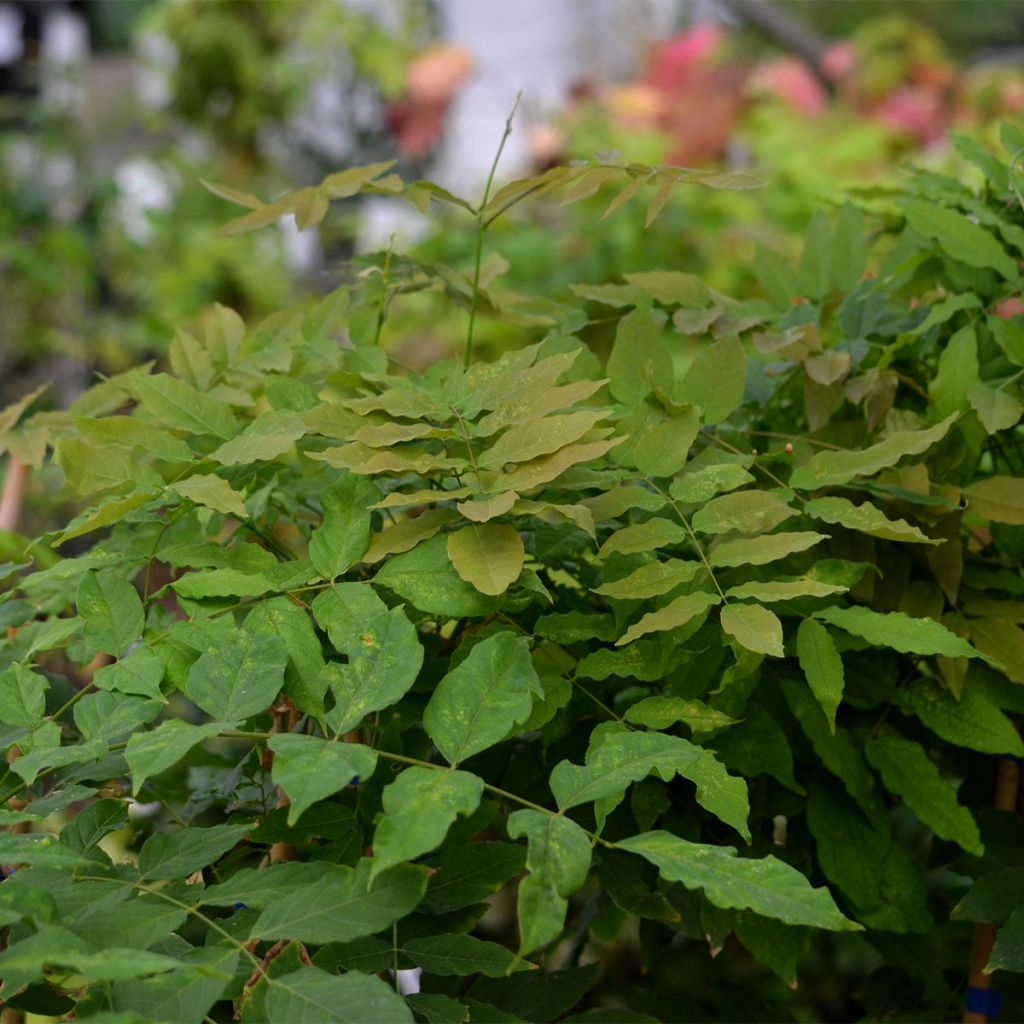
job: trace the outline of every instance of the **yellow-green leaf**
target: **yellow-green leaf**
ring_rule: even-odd
[[[1024,478],[1001,476],[996,476],[973,483],[961,491],[968,502],[968,509],[991,521],[1020,526],[1024,525]]]
[[[845,498],[829,496],[811,499],[805,503],[804,512],[827,523],[840,525],[885,540],[937,545],[943,541],[930,538],[919,529],[901,519],[893,520],[888,518],[875,506],[867,501],[857,505]]]
[[[196,474],[183,480],[168,484],[167,488],[185,498],[219,512],[241,518],[247,517],[242,495],[231,487],[225,479],[212,474]]]
[[[940,422],[924,430],[912,431],[897,431],[881,442],[866,449],[850,451],[837,451],[827,450],[816,453],[804,464],[795,469],[790,479],[791,486],[801,489],[814,489],[846,483],[857,476],[870,476],[882,469],[893,466],[906,456],[921,454],[944,437],[959,414],[953,413]]]
[[[550,454],[581,438],[602,419],[610,415],[607,409],[591,412],[580,412],[546,417],[517,424],[502,434],[494,444],[478,456],[478,465],[485,469],[499,469],[507,463],[521,463]]]
[[[689,562],[676,559],[664,559],[642,566],[624,578],[603,584],[593,590],[594,592],[613,599],[628,600],[651,598],[667,593],[679,585],[690,581],[702,567],[698,561]]]
[[[623,646],[649,633],[667,631],[684,625],[719,602],[721,598],[716,594],[705,592],[698,592],[678,597],[659,610],[646,614],[636,623],[616,642],[616,646]]]
[[[760,605],[731,603],[722,608],[721,615],[721,624],[724,631],[735,638],[740,645],[756,653],[779,657],[784,657],[782,627],[781,622],[775,614]]]
[[[696,531],[709,534],[720,534],[735,531],[743,533],[755,533],[771,529],[797,513],[774,492],[758,490],[747,490],[719,496],[709,501],[692,516],[691,524]]]
[[[713,567],[729,567],[766,564],[794,553],[806,550],[823,540],[827,539],[826,535],[810,531],[768,534],[752,538],[744,538],[720,543],[710,551],[709,562]]]
[[[475,524],[463,528],[450,535],[447,544],[448,555],[458,575],[482,593],[494,596],[504,593],[519,576],[522,569],[525,553],[522,541],[514,527],[500,524]]]

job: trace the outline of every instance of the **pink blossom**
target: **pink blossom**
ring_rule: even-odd
[[[881,122],[890,128],[909,134],[919,143],[926,144],[934,142],[942,138],[945,129],[946,113],[942,97],[933,90],[912,86],[904,86],[887,95],[876,109],[876,115]]]
[[[708,67],[724,38],[723,32],[716,25],[705,23],[672,37],[657,47],[652,58],[648,75],[648,80],[660,90],[675,91],[694,74]]]
[[[806,63],[794,57],[786,57],[763,63],[755,74],[753,83],[755,88],[776,96],[789,106],[804,116],[813,117],[820,115],[825,109],[827,98],[824,90]]]

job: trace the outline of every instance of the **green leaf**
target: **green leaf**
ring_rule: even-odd
[[[100,799],[78,813],[60,832],[60,841],[80,853],[86,853],[95,848],[101,839],[107,835],[125,826],[128,822],[128,813],[125,803],[111,799]]]
[[[771,529],[797,513],[775,493],[757,490],[747,490],[719,496],[710,500],[692,516],[691,525],[699,532],[709,534],[723,534],[734,530],[743,533],[756,533]]]
[[[581,827],[568,818],[525,808],[514,812],[508,818],[508,831],[511,838],[526,837],[528,841],[526,865],[529,875],[519,883],[518,910],[521,940],[519,953],[523,955],[557,937],[562,930],[568,905],[567,898],[583,886],[592,860],[590,841]]]
[[[288,657],[284,677],[284,691],[301,712],[318,716],[323,715],[323,699],[327,683],[322,675],[325,664],[319,639],[306,611],[284,596],[261,601],[245,619],[245,631],[251,635],[270,635],[279,637],[283,641]]]
[[[848,200],[842,207],[836,222],[830,253],[831,259],[832,282],[836,289],[845,292],[851,291],[862,279],[866,262],[866,240],[862,212]]]
[[[53,547],[58,547],[68,541],[120,521],[128,513],[155,499],[160,492],[154,488],[135,492],[125,496],[112,495],[105,498],[99,503],[76,516],[63,530],[59,531],[53,543]]]
[[[70,488],[80,494],[90,494],[111,488],[126,489],[125,484],[131,484],[135,487],[153,487],[162,485],[161,477],[151,466],[141,461],[128,451],[110,447],[97,447],[74,437],[60,437],[57,442],[54,451],[54,462],[63,469],[66,482]]]
[[[157,953],[107,946],[101,950],[90,947],[85,941],[63,927],[47,927],[12,945],[0,953],[0,976],[13,991],[42,976],[45,966],[64,970],[68,974],[80,975],[100,981],[114,981],[167,972],[181,966],[180,961]]]
[[[236,947],[191,948],[182,954],[183,968],[154,978],[116,983],[108,988],[106,995],[114,1011],[111,1020],[119,1022],[127,1020],[125,1013],[140,1013],[146,1021],[182,1021],[201,1020],[219,999],[236,973],[240,955]]]
[[[900,542],[922,543],[936,545],[942,541],[930,538],[918,528],[908,524],[904,519],[890,520],[877,507],[866,501],[858,506],[844,498],[831,496],[809,499],[804,506],[804,513],[825,522],[838,525],[885,540]]]
[[[977,414],[987,433],[994,434],[1014,427],[1024,415],[1024,404],[1006,391],[978,382],[971,387],[968,393],[968,400],[971,407]]]
[[[230,907],[239,901],[254,909],[260,910],[286,899],[298,888],[323,885],[336,878],[336,866],[324,861],[282,861],[269,864],[261,868],[244,868],[236,872],[225,882],[207,887],[202,893],[202,902],[209,905]]]
[[[893,793],[901,797],[914,814],[938,836],[957,843],[969,853],[982,856],[984,851],[977,825],[970,811],[957,801],[956,786],[942,779],[938,769],[921,745],[888,732],[869,739],[864,747],[867,759],[880,774],[887,788]]]
[[[641,508],[647,511],[657,511],[665,505],[664,497],[645,487],[637,485],[626,485],[617,487],[596,496],[584,499],[582,504],[590,509],[595,522],[611,520],[634,508]]]
[[[525,852],[522,846],[498,842],[479,842],[445,848],[426,862],[432,871],[421,909],[433,913],[442,913],[459,909],[485,900],[524,868]]]
[[[443,771],[416,766],[405,768],[382,792],[384,817],[379,820],[374,836],[372,879],[388,868],[405,860],[412,860],[437,848],[444,840],[449,828],[459,815],[467,816],[477,809],[483,792],[483,779],[471,773],[451,770]]]
[[[368,547],[371,521],[370,506],[381,497],[376,486],[366,478],[352,473],[347,473],[319,496],[324,512],[322,525],[312,532],[309,548],[309,556],[316,570],[328,581],[332,581],[362,557]]]
[[[811,791],[807,804],[807,822],[816,843],[819,863],[826,877],[843,892],[861,922],[869,928],[902,933],[927,931],[932,925],[921,875],[902,847],[891,839],[887,833],[871,825],[837,794],[817,785]]]
[[[673,398],[677,401],[699,407],[703,414],[701,418],[704,423],[722,423],[742,404],[745,383],[745,354],[743,345],[736,336],[727,336],[699,349],[685,376],[672,389]],[[660,382],[664,378],[654,378]]]
[[[434,993],[418,993],[406,997],[406,1001],[413,1012],[415,1019],[423,1024],[468,1024],[470,1011],[468,1006],[450,997]]]
[[[708,705],[697,700],[666,696],[653,696],[644,699],[629,707],[623,716],[626,721],[658,730],[664,730],[679,722],[683,722],[694,731],[716,730],[736,724],[736,720]]]
[[[763,582],[753,581],[731,587],[726,591],[726,599],[751,599],[766,603],[789,601],[803,597],[823,597],[847,591],[848,587],[836,584],[828,583],[807,576],[798,578],[788,578]]]
[[[73,417],[73,423],[83,439],[94,446],[113,446],[127,448],[137,447],[163,460],[181,462],[191,462],[194,456],[188,445],[178,438],[136,417],[118,415],[92,419]]]
[[[516,971],[531,969],[533,965],[523,961],[504,947],[493,942],[484,941],[469,935],[450,934],[431,936],[412,940],[404,944],[403,950],[412,962],[429,974],[441,976],[466,976],[476,973],[482,973],[489,977],[503,977]]]
[[[723,630],[734,638],[741,646],[756,653],[777,657],[784,657],[782,627],[781,622],[773,612],[759,605],[730,603],[724,606],[721,611],[721,625]]]
[[[977,341],[974,326],[969,324],[955,333],[940,354],[937,372],[929,383],[928,390],[935,417],[940,418],[951,414],[967,411],[969,390],[979,381],[979,367]]]
[[[234,724],[217,722],[201,725],[193,725],[181,719],[174,719],[160,723],[152,732],[135,732],[129,740],[124,753],[133,777],[133,793],[137,795],[147,779],[164,771],[176,764],[197,744]]]
[[[808,690],[799,680],[786,678],[781,681],[782,690],[790,710],[811,743],[814,752],[821,765],[843,782],[847,790],[870,820],[881,818],[883,811],[876,790],[874,777],[865,763],[860,749],[846,731],[829,722],[823,709]]]
[[[716,465],[705,466],[690,472],[673,482],[669,488],[671,496],[678,501],[685,504],[706,502],[720,493],[731,491],[754,481],[754,477],[743,467],[734,463],[723,463]]]
[[[617,732],[602,735],[598,743],[592,743],[584,766],[576,766],[567,761],[560,762],[551,773],[550,786],[561,811],[606,797],[622,795],[629,785],[654,773],[668,782],[678,773],[696,784],[698,802],[749,840],[750,834],[747,825],[749,810],[746,782],[729,775],[712,753],[682,738],[661,733]]]
[[[426,869],[403,863],[380,874],[370,883],[371,861],[364,858],[353,868],[331,864],[318,880],[293,887],[287,899],[274,900],[262,911],[253,928],[253,937],[273,940],[283,938],[309,943],[346,942],[379,932],[409,914],[422,898],[427,879]]]
[[[289,800],[288,825],[292,826],[309,806],[343,789],[355,781],[368,779],[374,772],[377,761],[376,751],[357,743],[332,742],[312,736],[297,734],[279,734],[270,738],[268,745],[274,753],[272,775],[274,782],[281,786]]]
[[[0,864],[27,864],[36,866],[66,869],[81,867],[96,867],[95,863],[67,846],[59,842],[56,836],[49,834],[0,835]]]
[[[842,697],[845,681],[842,659],[827,628],[813,619],[803,619],[798,628],[796,640],[797,656],[810,688],[822,708],[831,732],[835,733],[835,714]]]
[[[619,401],[632,406],[642,400],[652,389],[652,381],[664,382],[672,380],[673,373],[671,357],[661,337],[666,318],[664,314],[639,306],[620,320],[607,368],[612,395]]]
[[[717,906],[733,909],[749,909],[762,916],[780,920],[789,925],[806,925],[834,931],[857,930],[858,926],[844,917],[836,906],[827,889],[815,889],[798,870],[773,857],[754,859],[737,858],[732,848],[692,843],[664,831],[654,831],[616,842],[617,847],[640,855],[655,865],[666,880],[680,882],[689,889],[701,889],[709,900]]]
[[[282,689],[287,653],[284,642],[277,636],[260,635],[254,636],[243,631],[239,634],[235,643],[204,652],[190,669],[185,685],[185,692],[192,701],[217,720],[239,722],[268,709]]]
[[[938,242],[941,248],[953,259],[979,269],[994,269],[1010,282],[1019,279],[1016,264],[995,237],[960,213],[933,203],[927,203],[916,200],[907,200],[902,203],[907,222],[918,233]]]
[[[680,543],[686,539],[688,535],[684,527],[660,517],[654,517],[644,522],[631,525],[618,530],[607,539],[598,552],[598,556],[603,559],[614,553],[629,554],[646,552]]]
[[[1001,476],[994,476],[973,483],[963,489],[962,494],[967,500],[969,510],[993,522],[1024,526],[1024,478]]]
[[[880,613],[859,606],[845,608],[831,607],[816,612],[815,617],[862,638],[874,646],[888,647],[901,652],[924,655],[943,655],[947,657],[981,657],[971,645],[939,623],[929,618],[915,618],[901,612]]]
[[[795,469],[790,478],[790,485],[797,489],[810,490],[844,484],[858,476],[870,476],[882,469],[893,466],[906,456],[922,454],[944,437],[957,417],[955,413],[931,427],[916,431],[897,431],[877,444],[862,450],[850,451],[824,450],[816,453],[805,463]]]
[[[200,392],[182,380],[162,373],[149,376],[137,376],[132,379],[131,387],[145,412],[172,429],[179,429],[200,435],[212,435],[226,441],[238,434],[238,424],[229,406],[218,400]]]
[[[652,632],[663,632],[685,625],[718,603],[721,599],[718,595],[699,591],[678,597],[657,611],[648,613],[630,627],[616,642],[616,646],[622,646]]]
[[[833,248],[831,227],[828,215],[820,209],[815,212],[808,226],[799,266],[798,277],[800,292],[804,297],[822,300],[828,293],[832,277],[831,260]]]
[[[986,969],[986,973],[1001,969],[1024,973],[1024,912],[1018,909],[1011,914],[1006,923],[999,931]]]
[[[652,477],[672,477],[681,469],[687,460],[691,446],[695,440],[700,427],[700,417],[695,406],[690,407],[644,431],[633,448],[632,460],[642,474]]]
[[[488,614],[499,607],[499,600],[481,593],[458,575],[447,554],[447,537],[437,536],[420,544],[411,551],[389,558],[373,578],[374,585],[386,587],[404,598],[420,611],[449,618],[478,617]]]
[[[213,451],[208,457],[224,466],[228,466],[273,460],[289,451],[295,441],[307,432],[305,424],[296,413],[288,411],[273,411],[260,414],[242,432]]]
[[[811,531],[766,534],[751,538],[742,538],[718,543],[711,550],[708,557],[710,564],[715,567],[728,567],[766,564],[799,552],[807,550],[822,541],[828,539],[826,535]]]
[[[1017,757],[1024,757],[1024,743],[1008,717],[992,702],[984,688],[974,684],[970,677],[966,680],[959,701],[932,678],[918,677],[901,690],[897,700],[905,712],[913,714],[942,739],[959,746],[989,754],[1007,754]]]
[[[42,724],[45,711],[45,695],[49,685],[48,680],[22,664],[15,663],[11,665],[0,674],[0,722],[15,726],[33,729]]]
[[[82,579],[77,596],[77,606],[85,624],[85,635],[95,648],[105,653],[118,656],[126,652],[133,642],[141,636],[144,624],[144,609],[135,587],[129,582],[110,570],[88,572]]]
[[[230,515],[240,519],[246,519],[248,514],[243,503],[243,495],[231,487],[225,479],[213,474],[194,474],[186,479],[166,484],[168,489],[195,503],[212,509],[226,515]]]
[[[274,979],[266,995],[267,1019],[295,1024],[413,1024],[413,1017],[403,998],[383,981],[375,976],[352,972],[339,976],[314,967],[304,967],[300,970]]]
[[[701,564],[696,561],[688,562],[669,558],[643,565],[625,577],[594,588],[594,592],[606,597],[619,600],[636,600],[660,596],[691,580],[701,568]]]
[[[447,536],[447,553],[458,575],[482,593],[492,596],[501,595],[520,575],[525,555],[524,547],[517,530],[509,525],[485,523],[469,525]]]
[[[793,776],[793,759],[786,735],[774,719],[760,704],[750,703],[745,710],[745,718],[714,739],[716,754],[725,765],[749,778],[764,774],[772,776],[793,792],[804,795],[804,791]]]
[[[533,699],[543,695],[542,686],[532,663],[527,640],[509,631],[503,631],[487,638],[474,646],[467,657],[440,680],[423,713],[424,728],[448,762],[455,765],[495,744],[506,737],[515,724],[525,721],[532,711]]]
[[[102,690],[138,695],[161,701],[166,701],[160,686],[165,673],[165,666],[162,658],[145,648],[141,647],[117,662],[98,669],[93,675],[93,685]]]
[[[1011,913],[1024,907],[1024,867],[1016,865],[985,873],[976,881],[951,912],[951,919],[1004,924]]]
[[[423,650],[414,627],[401,607],[369,615],[356,624],[356,630],[350,638],[339,637],[340,628],[337,624],[331,635],[339,651],[348,656],[348,664],[328,663],[322,675],[336,703],[326,717],[329,727],[339,734],[357,727],[367,714],[392,706],[406,694],[415,681],[423,662]],[[336,594],[349,587],[363,588],[379,602],[373,592],[364,584],[340,584],[335,589]]]
[[[244,839],[252,829],[252,825],[221,825],[203,828],[194,825],[174,833],[161,832],[153,834],[143,845],[139,854],[139,867],[143,881],[186,878],[197,870],[213,863]]]

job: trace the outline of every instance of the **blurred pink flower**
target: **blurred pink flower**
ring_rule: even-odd
[[[995,316],[1005,320],[1008,320],[1024,314],[1024,304],[1020,297],[1012,297],[999,303],[993,310]]]
[[[696,73],[710,67],[724,37],[724,33],[716,25],[705,23],[672,37],[661,44],[655,50],[649,67],[648,80],[658,89],[674,92]]]
[[[855,70],[858,62],[856,47],[851,41],[842,41],[834,44],[828,48],[823,57],[821,64],[824,73],[831,81],[838,81],[845,78]]]
[[[756,89],[776,96],[793,109],[807,117],[819,116],[826,108],[827,98],[825,91],[807,64],[796,57],[784,57],[764,63],[755,72],[752,85]]]
[[[875,113],[879,121],[890,128],[911,135],[919,144],[929,144],[942,138],[945,130],[946,118],[945,104],[941,95],[932,89],[904,85],[886,96],[876,108]]]

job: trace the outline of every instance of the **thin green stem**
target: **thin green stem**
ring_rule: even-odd
[[[728,603],[726,596],[719,583],[700,543],[688,520],[676,502],[649,477],[642,478],[669,503],[686,531],[697,553],[702,564],[724,603]]]
[[[468,368],[471,358],[479,291],[479,283],[481,271],[484,235],[490,222],[484,220],[483,213],[486,208],[497,169],[506,143],[511,134],[513,120],[521,98],[519,93],[507,118],[503,134],[489,172],[481,202],[476,212],[477,230],[474,264],[474,273],[464,359],[464,365]]]

